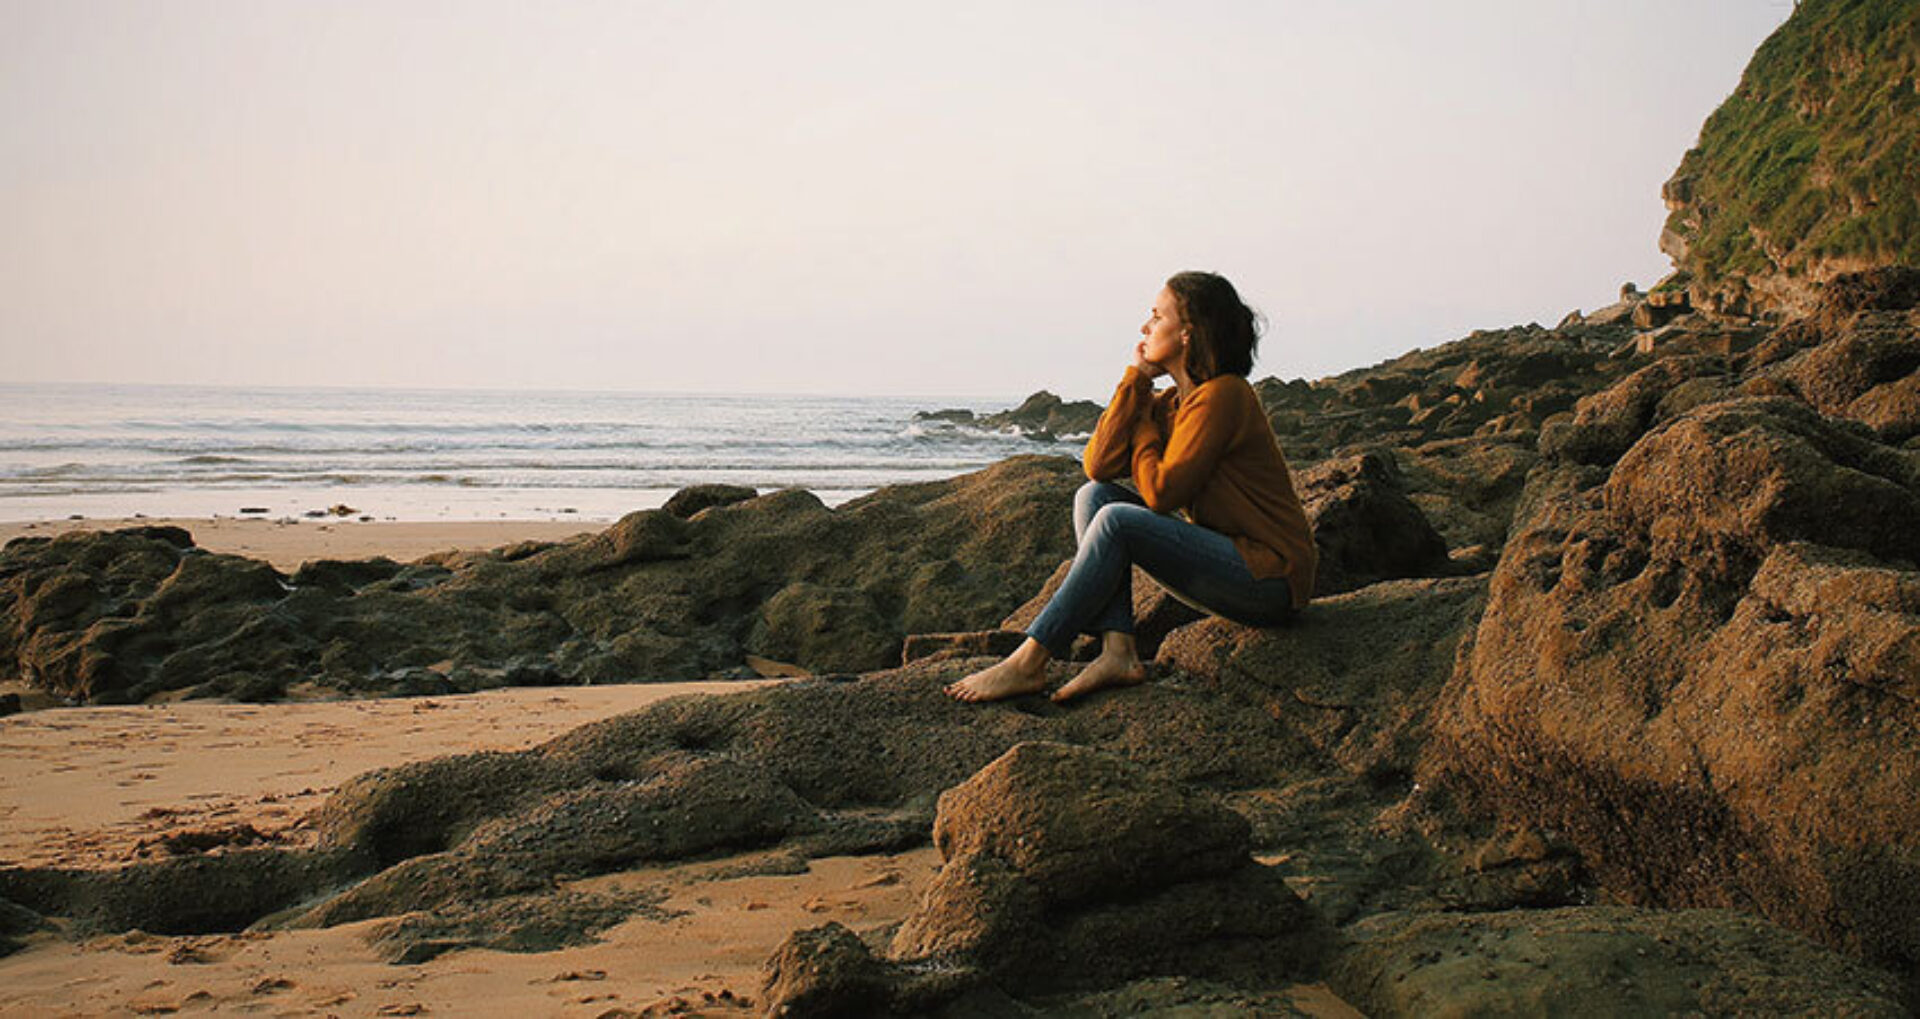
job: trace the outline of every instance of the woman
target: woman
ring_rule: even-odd
[[[1138,683],[1148,678],[1133,637],[1131,567],[1137,564],[1182,600],[1245,625],[1276,625],[1309,601],[1318,562],[1310,528],[1265,413],[1247,380],[1257,342],[1256,317],[1225,278],[1210,273],[1184,272],[1170,278],[1157,297],[1121,382],[1085,450],[1086,483],[1076,494],[1074,519],[1079,548],[1065,581],[1027,631],[1028,639],[1002,662],[947,686],[952,697],[977,703],[1036,692],[1045,686],[1048,661],[1065,658],[1079,632],[1097,633],[1102,643],[1099,657],[1052,696],[1061,702],[1105,687]],[[1170,376],[1174,387],[1155,395],[1153,379]],[[1135,485],[1131,490],[1114,482],[1129,476]],[[1187,521],[1167,515],[1184,509]]]

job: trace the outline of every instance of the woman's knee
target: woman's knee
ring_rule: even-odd
[[[1075,508],[1085,507],[1091,512],[1108,503],[1123,499],[1128,493],[1127,489],[1113,482],[1099,481],[1087,481],[1077,489],[1075,497]]]
[[[1083,531],[1089,526],[1097,513],[1106,506],[1128,502],[1131,493],[1123,487],[1111,482],[1089,481],[1082,484],[1076,492],[1074,502],[1074,517],[1078,530]]]
[[[1111,502],[1100,507],[1093,515],[1087,531],[1090,539],[1096,536],[1104,540],[1122,540],[1130,529],[1155,516],[1153,512],[1145,507],[1123,502]]]

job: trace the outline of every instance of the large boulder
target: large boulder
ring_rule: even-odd
[[[794,932],[766,962],[763,990],[767,1015],[798,1019],[833,1019],[892,1014],[899,981],[854,933],[839,923],[830,922],[819,927]]]
[[[1433,575],[1445,571],[1448,562],[1446,543],[1404,491],[1398,467],[1390,453],[1370,450],[1320,464],[1299,473],[1295,483],[1309,518],[1320,557],[1314,595],[1319,597],[1351,590],[1386,579]]]
[[[1571,423],[1543,437],[1544,464],[1531,475],[1472,646],[1445,695],[1425,764],[1426,776],[1500,815],[1561,831],[1613,895],[1632,904],[1745,908],[1874,961],[1912,971],[1920,957],[1920,809],[1911,793],[1920,778],[1920,529],[1920,462],[1855,422],[1831,418],[1792,398],[1743,396],[1740,382],[1680,358],[1650,367],[1583,404]]]
[[[313,652],[312,639],[289,629],[269,611],[289,595],[286,578],[264,563],[230,555],[212,555],[194,547],[187,531],[171,527],[142,527],[101,534],[71,533],[55,538],[15,538],[0,554],[0,667],[34,686],[67,698],[113,701],[138,697],[140,681],[155,673],[195,673],[197,682],[211,681],[244,669],[279,666],[287,655]]]
[[[1408,497],[1442,537],[1456,566],[1490,568],[1507,538],[1508,527],[1529,471],[1538,460],[1536,436],[1529,433],[1506,433],[1495,435],[1439,440],[1395,451],[1403,487]]]
[[[1429,712],[1463,648],[1468,647],[1486,601],[1487,580],[1483,577],[1389,581],[1321,600],[1288,627],[1254,630],[1213,619],[1177,630],[1162,646],[1159,661],[1218,686],[1260,691],[1260,708],[1276,725],[1296,734],[1301,750],[1315,755],[1320,770],[1342,772],[1387,786],[1410,777],[1427,738]]]
[[[896,963],[935,961],[974,970],[985,980],[1020,996],[1104,986],[1153,974],[1231,975],[1256,984],[1314,971],[1323,953],[1326,935],[1279,875],[1251,861],[1248,823],[1226,807],[1095,750],[1052,743],[1021,743],[941,797],[934,835],[945,862],[915,913],[902,924],[891,947]]]

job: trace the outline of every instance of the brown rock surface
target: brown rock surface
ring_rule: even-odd
[[[290,683],[311,681],[344,693],[470,690],[522,682],[620,682],[696,678],[740,668],[749,653],[824,672],[879,667],[898,660],[900,639],[909,632],[978,630],[1006,616],[1071,548],[1069,509],[1079,470],[1065,458],[1022,457],[952,480],[887,488],[832,510],[797,489],[708,507],[688,520],[664,510],[634,513],[604,531],[563,543],[434,556],[404,566],[385,561],[313,564],[288,577],[257,561],[203,553],[176,527],[14,540],[0,554],[0,671],[62,696],[93,701],[140,701],[169,690],[253,700],[275,700]],[[430,665],[439,675],[423,686]]]
[[[1324,462],[1299,473],[1295,484],[1312,527],[1319,558],[1314,594],[1317,598],[1359,588],[1382,580],[1435,574],[1446,570],[1447,544],[1405,492],[1397,465],[1390,453],[1368,451]]]
[[[1572,423],[1542,439],[1546,462],[1530,476],[1511,538],[1492,577],[1488,608],[1445,698],[1425,771],[1503,816],[1559,830],[1609,890],[1631,904],[1745,908],[1881,963],[1910,969],[1919,960],[1920,812],[1910,794],[1920,776],[1914,677],[1920,676],[1920,484],[1920,462],[1856,423],[1828,417],[1791,398],[1738,396],[1739,378],[1718,378],[1702,360],[1674,359],[1651,366],[1582,404]]]
[[[1333,967],[1331,981],[1346,999],[1378,1019],[1430,1019],[1494,1015],[1638,1015],[1897,1016],[1906,1014],[1892,980],[1769,924],[1730,911],[1696,910],[1657,912],[1612,906],[1474,914],[1382,914],[1349,927],[1350,943]]]
[[[977,970],[985,980],[1020,995],[1105,986],[1149,974],[1231,975],[1252,985],[1313,971],[1324,951],[1326,933],[1276,874],[1250,860],[1247,823],[1230,810],[1097,751],[1054,743],[1021,743],[941,797],[934,836],[945,862],[916,912],[902,924],[890,951],[897,961],[938,960]]]

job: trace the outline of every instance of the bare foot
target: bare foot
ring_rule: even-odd
[[[986,702],[1038,692],[1046,685],[1047,677],[1044,662],[1036,669],[1024,666],[1012,656],[996,665],[968,676],[947,686],[945,692],[959,700],[972,703]]]
[[[1051,696],[1053,701],[1062,703],[1103,688],[1136,685],[1148,679],[1147,667],[1136,657],[1129,654],[1103,653]]]

